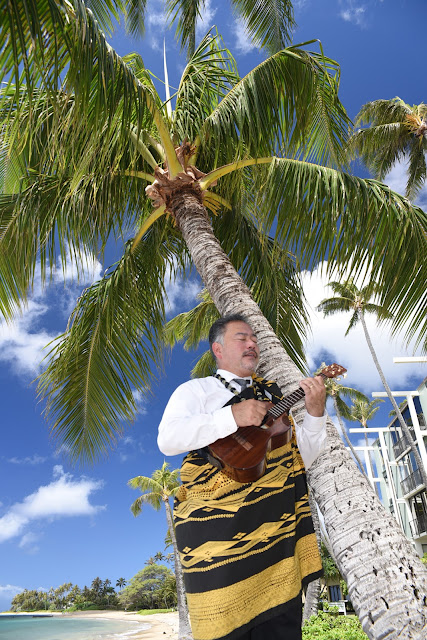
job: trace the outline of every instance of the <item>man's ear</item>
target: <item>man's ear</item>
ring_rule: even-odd
[[[220,358],[222,354],[222,346],[221,344],[217,342],[213,342],[212,345],[212,350],[216,359]]]

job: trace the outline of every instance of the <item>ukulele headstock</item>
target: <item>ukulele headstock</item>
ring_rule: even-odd
[[[345,375],[347,371],[347,369],[336,363],[333,363],[329,365],[322,368],[317,375],[321,375],[327,378],[337,378],[338,376]]]

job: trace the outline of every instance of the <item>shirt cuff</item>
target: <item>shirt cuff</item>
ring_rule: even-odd
[[[326,414],[319,417],[315,417],[306,412],[304,418],[304,428],[308,430],[308,431],[317,432],[321,431],[325,426],[326,422]]]

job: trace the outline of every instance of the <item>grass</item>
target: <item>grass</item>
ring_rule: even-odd
[[[145,609],[137,611],[138,614],[143,615],[149,615],[161,613],[167,613],[172,612],[177,610],[173,609],[169,608],[170,609]]]

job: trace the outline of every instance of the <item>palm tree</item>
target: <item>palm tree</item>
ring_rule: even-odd
[[[360,460],[348,436],[347,431],[342,419],[343,415],[348,415],[348,407],[343,398],[351,399],[354,401],[368,401],[367,397],[361,392],[353,388],[341,384],[337,379],[327,378],[324,382],[325,384],[327,398],[328,397],[332,398],[336,415],[340,425],[340,430],[355,459],[359,466],[361,472],[366,476],[363,465]],[[322,364],[320,368],[321,369],[326,365]]]
[[[182,570],[180,563],[174,528],[172,511],[169,500],[176,494],[180,486],[179,477],[179,470],[170,471],[168,463],[164,462],[161,468],[154,471],[151,477],[138,476],[129,480],[128,484],[133,488],[139,489],[142,493],[134,502],[131,506],[131,510],[135,517],[141,513],[144,504],[148,504],[158,511],[163,504],[165,509],[168,528],[172,541],[174,552],[176,586],[179,616],[179,638],[183,640],[192,638],[186,601]]]
[[[396,402],[380,365],[367,327],[365,317],[365,313],[374,313],[379,320],[390,319],[391,315],[387,308],[381,305],[370,302],[371,298],[377,295],[380,289],[379,285],[373,281],[363,287],[359,290],[351,278],[342,283],[330,281],[329,285],[334,293],[334,297],[322,300],[317,308],[326,316],[351,310],[352,314],[345,336],[360,321],[373,360],[383,385],[395,411],[401,428],[410,446],[425,486],[427,489],[427,474],[421,459],[417,446]]]
[[[116,584],[116,588],[117,586],[120,590],[123,589],[127,582],[126,579],[122,578],[117,579]]]
[[[343,415],[344,415],[346,419],[359,422],[365,430],[364,434],[366,450],[366,460],[370,470],[372,478],[374,476],[369,449],[369,442],[366,429],[368,428],[368,422],[372,419],[379,409],[379,405],[384,401],[380,399],[375,399],[369,402],[367,398],[362,398],[354,398],[351,407],[344,409]]]
[[[390,100],[380,99],[368,103],[363,106],[356,118],[356,127],[367,124],[367,128],[356,130],[349,143],[350,149],[361,157],[364,163],[377,179],[383,180],[397,162],[408,161],[406,193],[407,198],[414,199],[425,183],[427,172],[426,160],[425,155],[427,151],[427,104],[410,105],[397,97]]]
[[[35,29],[23,74],[28,84],[4,89],[2,147],[9,152],[7,194],[0,199],[0,307],[9,318],[31,284],[34,266],[40,257],[43,275],[56,263],[56,246],[66,266],[68,255],[78,256],[104,247],[109,237],[137,225],[138,231],[126,245],[122,260],[82,294],[65,335],[53,349],[54,357],[41,381],[41,391],[49,395],[54,434],[66,443],[72,457],[92,460],[120,435],[122,419],[131,419],[135,410],[132,388],[146,389],[151,379],[151,363],[160,360],[159,336],[164,318],[163,295],[166,264],[176,273],[189,265],[191,257],[220,314],[243,312],[257,332],[262,353],[260,374],[276,379],[285,392],[293,391],[301,377],[235,269],[241,272],[250,286],[267,281],[279,250],[297,250],[300,268],[310,268],[319,260],[330,258],[339,267],[357,269],[370,257],[374,276],[380,277],[384,299],[395,303],[395,318],[413,311],[413,330],[425,319],[422,302],[426,214],[378,182],[362,180],[323,165],[340,163],[348,120],[338,98],[338,66],[324,56],[293,46],[269,58],[240,80],[233,59],[216,36],[205,38],[186,67],[172,107],[159,98],[150,77],[137,56],[120,57],[108,47],[92,16],[78,0],[63,5],[54,26],[43,4],[43,40]],[[404,597],[409,574],[423,594],[426,588],[424,573],[419,573],[414,552],[378,502],[354,476],[355,466],[330,423],[329,443],[308,474],[343,576],[349,585],[351,599],[371,637],[379,637],[384,628],[398,627],[399,616],[410,609],[411,629],[425,616],[417,599]],[[10,36],[0,49],[4,72],[18,69],[27,40],[16,36],[14,19],[29,33],[29,26],[19,12],[12,17],[3,13],[0,17]],[[360,572],[364,556],[377,558],[375,582]],[[156,207],[152,216],[139,183],[151,183],[149,193]],[[388,539],[365,537],[364,531],[386,527]],[[393,584],[399,594],[390,608],[383,600]],[[61,32],[65,39],[58,58],[52,55]],[[262,260],[254,260],[251,248],[255,238]],[[401,570],[402,547],[412,570]],[[273,240],[268,246],[260,241],[270,232]],[[369,603],[375,603],[376,616],[373,622]],[[400,224],[401,234],[388,233]],[[59,73],[68,64],[66,77]]]

